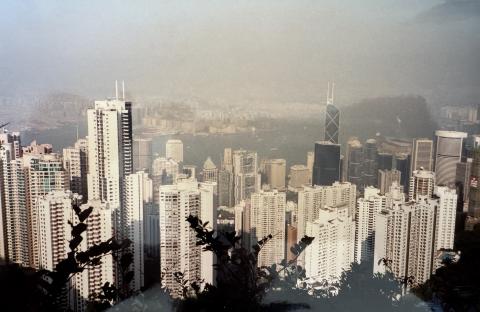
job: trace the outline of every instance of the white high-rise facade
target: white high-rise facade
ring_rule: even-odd
[[[357,200],[355,227],[355,261],[358,263],[365,261],[371,262],[373,259],[375,239],[375,228],[376,216],[381,210],[386,208],[387,202],[387,197],[380,195],[380,190],[373,187],[366,187],[364,193],[364,197]]]
[[[144,171],[141,171],[128,175],[125,180],[125,198],[122,217],[123,217],[122,224],[124,225],[125,237],[131,240],[133,244],[130,247],[130,251],[133,255],[132,271],[134,272],[134,277],[130,285],[131,289],[137,291],[141,289],[144,285],[144,210],[147,205],[152,202],[152,195],[153,189],[152,180],[148,178],[148,174]]]
[[[133,155],[132,150],[132,127],[131,104],[132,103],[118,100],[107,100],[103,101],[95,101],[94,108],[87,109],[88,133],[88,198],[94,200],[98,200],[109,203],[111,209],[115,210],[121,208],[122,190],[123,179],[128,175],[132,173],[133,165],[132,159]]]
[[[321,209],[318,213],[318,218],[314,221],[308,221],[306,227],[306,235],[314,238],[313,242],[305,249],[305,265],[306,275],[310,283],[321,282],[325,281],[332,282],[338,280],[344,270],[348,270],[351,264],[354,260],[354,222],[350,217],[343,215],[339,215],[337,209]]]
[[[180,140],[178,140],[171,139],[166,142],[166,159],[171,158],[177,162],[182,162],[184,161],[183,148],[183,142]]]
[[[196,235],[190,226],[186,219],[190,215],[199,217],[204,222],[209,221],[209,227],[216,228],[216,218],[213,206],[213,191],[214,183],[199,184],[194,178],[180,181],[174,185],[163,185],[159,187],[160,252],[160,269],[162,276],[162,282],[174,297],[182,297],[181,286],[175,280],[174,272],[180,272],[184,273],[184,277],[191,282],[203,279],[207,281],[213,281],[213,267],[209,265],[213,263],[212,255],[202,255],[201,247],[196,245]]]
[[[86,310],[89,296],[100,293],[103,285],[107,282],[114,285],[114,262],[111,254],[107,254],[102,257],[100,265],[89,267],[85,270],[73,276],[71,284],[73,288],[69,299],[71,308],[75,311],[81,312]],[[87,203],[80,206],[81,211],[93,207],[92,212],[85,222],[87,225],[87,229],[82,235],[84,239],[78,247],[78,251],[84,251],[93,246],[106,241],[113,237],[112,210],[108,203],[103,203],[98,200],[89,200]],[[74,224],[78,224],[78,218],[73,219]]]
[[[259,254],[258,259],[258,266],[269,266],[275,263],[278,264],[285,258],[285,224],[286,202],[286,193],[274,190],[272,191],[261,191],[251,195],[250,218],[250,234],[255,242],[260,240],[268,235],[272,235],[272,239],[265,244]]]
[[[355,213],[356,201],[356,186],[348,182],[336,182],[330,186],[305,186],[303,190],[299,191],[298,196],[297,237],[302,238],[306,232],[306,225],[308,221],[312,222],[318,219],[320,210],[327,206],[339,209],[342,213],[346,212],[349,217],[353,219]],[[299,261],[301,263],[304,257],[300,254]]]
[[[435,173],[431,171],[422,170],[414,171],[410,179],[409,191],[408,196],[409,200],[412,201],[418,200],[419,196],[425,196],[429,198],[433,195],[435,184]]]
[[[399,278],[414,276],[416,283],[423,283],[428,279],[435,269],[433,265],[435,253],[441,249],[452,249],[455,224],[455,215],[457,196],[455,190],[444,187],[438,187],[435,191],[436,197],[432,198],[420,194],[416,200],[406,203],[399,201],[393,201],[391,206],[382,210],[376,215],[375,234],[374,272],[384,272],[385,268],[377,262],[383,258],[391,260],[391,270]]]

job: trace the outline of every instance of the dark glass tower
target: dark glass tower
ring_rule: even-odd
[[[315,143],[314,156],[314,160],[312,180],[312,185],[332,185],[336,181],[340,181],[340,145],[332,143],[328,141],[321,141]]]
[[[364,158],[363,169],[363,182],[365,186],[372,186],[377,187],[378,171],[377,148],[377,143],[375,139],[370,139],[365,142],[363,149],[363,154]]]
[[[411,157],[410,154],[400,154],[395,157],[396,166],[395,164],[396,169],[400,171],[401,173],[401,178],[400,182],[404,189],[408,189],[409,182],[410,178],[410,161]]]
[[[389,153],[385,153],[379,152],[377,155],[378,165],[378,169],[381,170],[391,170],[393,165],[393,155]]]
[[[339,136],[340,116],[340,112],[337,107],[332,104],[327,104],[326,108],[325,123],[325,141],[328,141],[332,143],[337,144],[339,143]]]

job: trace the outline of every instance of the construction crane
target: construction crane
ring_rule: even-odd
[[[0,129],[1,129],[10,124],[10,122],[7,122],[7,123],[0,125]]]

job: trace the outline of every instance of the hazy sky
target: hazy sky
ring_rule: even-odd
[[[31,1],[1,0],[0,8],[0,95],[13,95],[27,92],[40,93],[67,91],[90,97],[112,96],[112,80],[123,78],[132,94],[174,97],[196,97],[204,99],[237,102],[252,100],[317,102],[324,101],[327,81],[335,80],[337,101],[347,104],[367,96],[410,94],[424,95],[432,102],[478,103],[480,98],[480,1],[451,1],[447,4],[437,0],[350,0],[304,1],[300,0],[226,1]]]

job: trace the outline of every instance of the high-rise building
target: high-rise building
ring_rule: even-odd
[[[396,170],[400,171],[401,175],[401,179],[400,184],[404,187],[405,191],[408,187],[410,179],[410,164],[411,154],[401,153],[396,155],[395,160],[395,166]]]
[[[222,169],[224,169],[233,173],[233,158],[232,149],[230,148],[225,148],[224,151],[222,167]]]
[[[429,139],[413,139],[413,148],[412,150],[410,174],[417,170],[424,169],[422,170],[433,171],[433,141]]]
[[[273,264],[280,264],[285,257],[285,222],[286,200],[286,193],[274,190],[272,191],[262,191],[252,194],[251,198],[250,215],[250,233],[253,238],[253,241],[257,241],[271,234],[272,238],[268,243],[263,246],[258,258],[258,266],[269,266]]]
[[[286,159],[268,159],[265,163],[265,170],[266,182],[272,189],[285,190],[286,170]]]
[[[175,139],[171,139],[166,142],[166,159],[171,158],[178,162],[182,162],[184,161],[183,148],[183,143],[181,140]]]
[[[98,200],[109,203],[109,207],[114,211],[121,208],[122,190],[123,179],[133,172],[132,127],[131,102],[116,100],[106,100],[104,101],[95,101],[94,107],[87,110],[88,132],[88,198],[92,200]]]
[[[456,172],[456,177],[455,181],[457,188],[457,192],[462,202],[459,201],[461,208],[464,212],[468,212],[469,202],[470,182],[471,170],[473,159],[468,157],[466,160],[461,162],[457,163]]]
[[[480,147],[474,150],[473,160],[471,165],[471,169],[470,176],[468,184],[469,188],[469,194],[468,215],[471,217],[477,218],[480,217],[480,187],[479,183],[480,175]]]
[[[176,183],[179,172],[179,164],[175,160],[162,157],[158,157],[153,161],[151,174],[153,182],[153,191],[154,195],[153,197],[154,203],[158,204],[158,190],[161,185],[167,185]]]
[[[288,187],[290,191],[294,191],[295,192],[301,189],[304,185],[308,185],[311,177],[310,170],[304,165],[294,165],[290,167],[289,181],[288,186]]]
[[[63,166],[65,170],[68,182],[69,188],[72,192],[81,195],[83,201],[87,201],[88,197],[87,177],[88,169],[88,143],[86,139],[79,139],[73,147],[68,147],[63,149]]]
[[[70,307],[75,311],[85,311],[87,308],[88,298],[99,293],[106,282],[114,285],[114,262],[111,254],[107,254],[102,257],[100,265],[89,267],[73,276],[72,280],[72,292],[70,295]],[[112,215],[113,212],[108,203],[103,203],[98,200],[91,200],[80,207],[82,211],[90,207],[93,208],[92,212],[86,220],[87,229],[82,235],[84,238],[78,248],[79,251],[85,251],[92,246],[97,245],[112,238],[114,234],[113,230]],[[75,217],[72,221],[74,225],[79,223]]]
[[[370,262],[373,261],[375,238],[374,236],[375,232],[375,218],[378,213],[387,206],[387,197],[380,194],[380,190],[372,187],[366,187],[364,193],[364,197],[357,200],[355,224],[355,260],[358,264],[364,261]]]
[[[312,179],[312,185],[331,185],[335,182],[340,180],[340,145],[332,143],[328,141],[321,141],[315,143],[314,161]]]
[[[350,218],[346,216],[339,216],[336,210],[325,208],[319,210],[317,219],[313,221],[308,221],[306,225],[306,235],[315,238],[312,243],[305,249],[305,264],[306,276],[309,283],[324,282],[324,281],[333,282],[338,280],[344,270],[348,270],[351,264],[354,260],[354,221]]]
[[[235,205],[234,194],[234,177],[231,171],[225,169],[221,169],[218,173],[218,206],[232,207]]]
[[[377,143],[375,139],[368,139],[365,143],[363,147],[363,184],[366,186],[372,186],[376,187],[377,185],[378,168],[377,149]]]
[[[258,171],[257,157],[257,153],[252,151],[241,150],[237,150],[233,152],[233,163],[234,185],[234,196],[235,204],[238,204],[240,201],[245,200],[250,198],[251,194],[259,190],[260,186],[260,177]]]
[[[202,257],[201,246],[196,245],[197,238],[186,219],[190,215],[197,216],[204,222],[208,221],[210,227],[216,228],[216,218],[213,206],[213,189],[211,183],[204,186],[193,179],[179,181],[176,185],[162,185],[159,190],[160,248],[160,270],[163,277],[161,281],[174,297],[182,297],[181,285],[175,279],[174,272],[182,272],[187,280],[192,281],[198,281],[204,279],[213,282],[213,267],[206,264],[202,265],[202,261],[208,259],[208,264],[214,263],[211,257]],[[208,272],[202,271],[202,268],[208,268]]]
[[[340,112],[338,108],[333,104],[333,100],[334,84],[332,84],[332,88],[330,91],[330,84],[328,89],[326,109],[325,116],[325,135],[324,140],[330,142],[334,144],[339,144],[340,117]]]
[[[133,142],[133,165],[134,171],[145,171],[149,173],[152,165],[153,156],[152,151],[152,138],[134,137]]]
[[[81,199],[79,195],[74,194],[70,191],[53,191],[45,195],[38,197],[35,204],[35,210],[37,211],[38,219],[37,225],[39,233],[36,244],[38,258],[37,263],[39,269],[54,271],[57,264],[62,260],[67,259],[67,255],[70,251],[69,244],[72,229],[69,222],[75,222],[75,215],[72,206],[73,203],[80,203]],[[64,296],[61,296],[59,304],[66,310],[68,309],[68,295],[66,286]]]
[[[448,186],[455,183],[456,164],[461,161],[463,141],[467,136],[467,133],[463,132],[449,131],[439,130],[435,132],[436,136],[435,168],[436,180],[437,185],[446,185]]]
[[[359,190],[363,190],[363,147],[359,140],[355,137],[349,139],[347,143],[345,162],[347,164],[344,166],[345,176],[345,180],[356,185]]]
[[[455,213],[457,197],[455,191],[446,187],[438,187],[435,192],[436,198],[430,198],[426,196],[419,196],[417,201],[405,203],[397,201],[393,202],[391,207],[383,210],[376,216],[375,233],[374,272],[384,272],[382,266],[376,264],[381,258],[387,258],[392,261],[390,267],[392,271],[397,277],[402,278],[413,276],[416,283],[424,283],[434,271],[434,254],[441,249],[453,249],[453,239],[455,224]]]
[[[417,201],[420,196],[426,196],[427,198],[431,198],[434,192],[435,182],[435,173],[431,171],[422,170],[418,170],[413,172],[412,176],[410,179],[409,191],[408,195],[409,201]]]
[[[393,167],[393,156],[391,153],[381,152],[377,152],[377,165],[378,163],[377,169],[380,170],[391,170]]]
[[[348,182],[338,183],[328,186],[305,186],[303,190],[299,191],[298,196],[297,234],[300,238],[306,235],[306,225],[308,221],[312,222],[318,219],[320,210],[327,206],[339,211],[338,215],[342,216],[344,214],[353,220],[354,218],[356,206],[356,186]],[[302,265],[304,260],[304,254],[301,254],[298,260],[299,264]]]
[[[52,191],[65,191],[67,188],[65,184],[66,180],[66,176],[63,167],[61,158],[56,154],[28,155],[23,155],[24,164],[26,195],[26,208],[29,213],[28,224],[29,229],[28,233],[30,249],[30,266],[34,268],[39,268],[38,241],[38,237],[42,229],[38,224],[39,220],[38,212],[34,207],[39,196],[47,194]]]
[[[393,183],[395,183],[395,182],[400,185],[401,177],[401,172],[395,169],[391,169],[393,170],[378,170],[378,183],[381,195],[382,194],[384,194],[388,192]]]
[[[10,161],[14,160],[21,157],[22,152],[20,140],[20,133],[16,132],[10,133],[3,128],[0,134],[0,263],[7,260],[8,254],[7,248],[8,244],[7,239],[7,209],[10,203],[6,202],[7,189],[11,181],[8,181],[8,173],[10,166]]]
[[[144,285],[144,212],[147,207],[153,200],[153,184],[147,173],[143,171],[141,171],[128,175],[125,179],[125,192],[123,208],[122,221],[125,238],[127,238],[133,243],[127,251],[133,255],[132,269],[134,276],[129,286],[132,290],[137,291],[141,289]]]
[[[314,156],[314,151],[308,151],[307,154],[307,160],[306,165],[310,172],[309,178],[309,182],[310,184],[312,183],[311,179],[312,179],[313,172]]]
[[[209,156],[206,161],[205,161],[203,165],[202,176],[202,181],[205,182],[218,182],[218,169]]]

